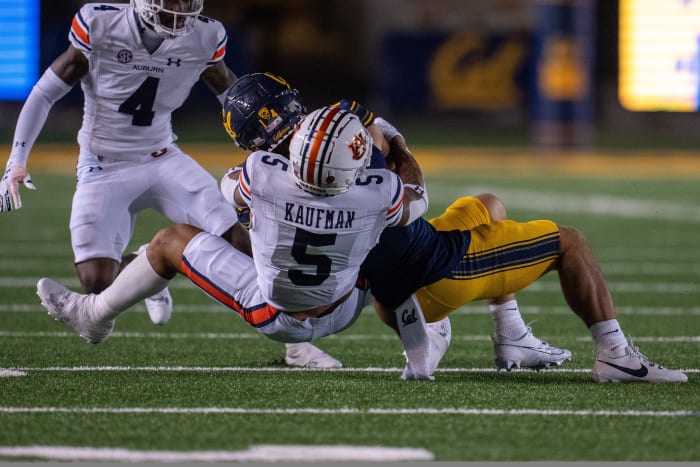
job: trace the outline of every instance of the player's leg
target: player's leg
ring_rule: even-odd
[[[99,293],[110,285],[121,269],[120,262],[110,258],[93,258],[75,264],[76,271],[84,293]]]
[[[190,224],[217,235],[228,236],[236,222],[235,209],[226,202],[218,188],[218,184],[214,177],[191,157],[183,152],[178,146],[173,144],[169,147],[166,155],[161,158],[150,161],[146,165],[152,174],[149,196],[142,197],[142,202],[162,213],[175,224]],[[159,293],[146,299],[145,303],[151,319],[155,324],[163,324],[169,320],[173,311],[172,300],[169,292],[167,288]],[[145,248],[143,244],[139,251]]]
[[[586,239],[577,229],[569,227],[561,227],[561,254],[556,266],[563,294],[569,306],[584,322],[589,329],[596,345],[596,360],[592,369],[592,379],[601,382],[636,381],[659,382],[685,382],[688,378],[683,372],[664,368],[648,360],[638,349],[628,342],[616,317],[613,299],[601,270]]]
[[[328,369],[341,368],[343,363],[319,348],[310,342],[300,342],[298,343],[286,343],[284,361],[286,365],[295,367],[321,369]],[[252,257],[252,251],[248,232],[239,221],[226,233],[222,237],[228,241],[238,250]]]
[[[176,225],[159,231],[144,252],[131,261],[115,279],[112,284],[100,293],[83,295],[70,291],[53,280],[42,278],[37,285],[37,292],[51,316],[69,325],[84,338],[92,343],[100,343],[108,338],[114,326],[114,322],[118,315],[138,302],[164,288],[180,269],[180,263],[184,249],[191,239],[201,231],[195,227],[184,225]]]
[[[499,295],[493,290],[481,295],[486,299],[491,316],[495,326],[495,330],[491,337],[494,343],[494,361],[497,368],[525,367],[538,369],[560,364],[571,358],[571,352],[551,345],[532,334],[531,329],[523,320],[514,293],[506,293]],[[482,225],[506,219],[507,215],[505,207],[498,197],[488,193],[484,193],[471,197],[460,198],[447,208],[442,215],[430,220],[431,224],[439,230],[448,230],[457,229],[466,230]],[[455,309],[468,303],[473,300],[474,287],[464,287],[463,280],[446,279],[417,294],[427,313],[426,318],[429,322],[433,319],[442,319]]]
[[[136,212],[141,209],[139,195],[148,189],[150,177],[140,163],[109,161],[88,153],[81,153],[78,172],[78,184],[74,195],[71,216],[71,239],[76,265],[76,271],[84,291],[88,293],[99,293],[110,285],[116,276],[136,255],[132,254],[122,256],[123,252],[132,236]],[[167,288],[146,299],[146,305],[152,320],[159,324],[169,319],[172,303]]]

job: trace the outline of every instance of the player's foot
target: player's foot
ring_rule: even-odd
[[[625,354],[619,357],[611,356],[599,348],[596,353],[596,360],[591,371],[591,375],[594,381],[601,382],[631,382],[635,381],[660,383],[667,382],[687,382],[687,376],[684,372],[665,368],[648,360],[636,347],[630,344],[625,347]]]
[[[144,302],[151,320],[154,324],[161,325],[167,323],[171,318],[173,309],[172,298],[167,287],[160,292],[145,299]],[[137,255],[144,254],[149,244],[142,244],[135,253]]]
[[[309,342],[303,342],[301,343],[289,343],[285,344],[286,348],[285,363],[290,366],[320,369],[333,369],[342,367],[342,363]]]
[[[154,324],[161,325],[166,323],[171,319],[173,307],[171,295],[167,287],[160,292],[149,297],[144,300],[150,319]]]
[[[37,293],[41,300],[41,304],[48,310],[48,314],[58,321],[62,322],[70,326],[82,337],[90,343],[96,344],[105,341],[111,334],[114,327],[115,321],[98,319],[94,316],[94,306],[96,294],[83,295],[70,291],[60,284],[50,279],[42,278],[37,282]]]
[[[495,333],[490,337],[494,343],[494,361],[495,365],[498,370],[505,369],[509,371],[513,368],[529,368],[537,370],[545,369],[553,365],[558,367],[565,361],[571,360],[572,355],[570,351],[566,349],[561,349],[553,346],[533,335],[531,330],[528,326],[526,333],[517,339],[510,339]]]
[[[426,323],[427,327],[427,332],[431,343],[430,356],[430,374],[432,375],[437,368],[441,360],[445,354],[451,342],[451,324],[449,318],[445,318],[437,322],[431,323]]]

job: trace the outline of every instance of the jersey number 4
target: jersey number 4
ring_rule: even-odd
[[[299,265],[311,265],[316,266],[316,274],[308,274],[298,269],[290,269],[288,272],[288,277],[295,285],[304,286],[313,286],[320,285],[330,276],[332,261],[327,255],[310,254],[306,251],[308,246],[313,246],[318,247],[335,245],[337,234],[317,234],[301,229],[297,228],[292,249],[292,255]]]
[[[118,111],[124,113],[132,115],[132,125],[137,126],[151,126],[155,113],[153,108],[160,79],[153,77],[148,77],[129,98],[124,101],[119,107]]]

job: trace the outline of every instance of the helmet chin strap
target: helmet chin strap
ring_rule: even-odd
[[[156,33],[156,31],[148,24],[144,22],[138,13],[135,10],[134,12],[139,30],[141,39],[146,49],[149,53],[153,53],[162,43],[165,39]]]

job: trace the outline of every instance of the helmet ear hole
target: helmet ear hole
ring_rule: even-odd
[[[291,139],[289,153],[292,164],[292,174],[298,186],[314,195],[336,195],[350,190],[369,164],[372,147],[372,138],[358,117],[352,113],[336,107],[323,107],[312,112],[305,117]]]
[[[284,79],[270,73],[256,73],[240,76],[228,92],[224,102],[223,114],[224,118],[224,126],[231,137],[235,140],[237,145],[247,150],[264,150],[271,151],[288,138],[301,120],[306,110],[300,98],[297,90],[292,88]]]

